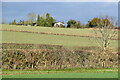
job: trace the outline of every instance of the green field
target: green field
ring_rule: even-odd
[[[81,36],[85,35],[83,36],[88,36],[93,34],[93,31],[88,29],[78,29],[64,28],[59,28],[45,27],[41,27],[27,26],[23,26],[9,25],[2,25],[2,29],[5,30],[12,30],[25,31],[39,32],[55,33],[64,34],[62,33],[67,34],[68,34],[72,35],[70,34],[75,35],[83,35]]]
[[[83,47],[88,46],[98,46],[98,44],[96,42],[95,38],[83,37],[67,36],[63,35],[59,35],[45,34],[38,34],[34,33],[22,32],[6,31],[2,31],[2,36],[3,34],[2,41],[4,43],[26,43],[41,44],[45,44],[60,45],[72,47],[77,46],[82,46],[80,47],[85,46]],[[61,34],[62,33],[72,35],[77,35],[86,36],[91,35],[93,30],[83,29],[73,29],[59,28],[39,27],[35,27],[19,26],[3,25],[2,28],[4,30],[12,30],[23,31],[27,31],[38,32],[57,33]],[[111,40],[111,44],[110,46],[116,49],[118,46],[118,41],[116,40]]]

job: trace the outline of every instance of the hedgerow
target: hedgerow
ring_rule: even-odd
[[[8,49],[4,47],[4,49],[2,51],[2,68],[6,70],[36,70],[53,69],[59,69],[76,68],[117,68],[118,66],[118,54],[116,53],[110,52],[112,51],[107,51],[106,55],[104,55],[103,57],[102,52],[86,51],[82,50],[78,48],[79,49],[68,49],[61,47],[63,48],[56,49],[58,48],[46,49],[30,49],[34,46],[32,44],[32,47],[28,49],[25,48],[21,49]]]

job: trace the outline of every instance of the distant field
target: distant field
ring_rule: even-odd
[[[22,32],[6,31],[2,31],[2,36],[3,34],[2,41],[4,43],[26,43],[41,44],[45,44],[60,45],[72,47],[77,46],[98,46],[98,44],[97,44],[95,39],[94,38],[84,37],[67,36],[63,35],[59,35],[43,34],[38,34],[34,33]],[[29,26],[31,27],[26,26],[22,26],[8,25],[3,25],[2,28],[2,30],[10,30],[25,31],[40,32],[54,33],[65,34],[74,35],[89,36],[94,33],[92,31],[94,30],[84,29],[75,29],[59,28],[55,28],[43,27],[39,27]],[[112,43],[110,46],[114,48],[117,48],[118,46],[118,40],[111,40],[111,44]]]
[[[17,32],[3,31],[2,34],[3,35],[2,40],[3,43],[27,43],[42,44],[47,44],[58,45],[71,46],[69,47],[80,46],[98,46],[98,45],[93,38],[89,39],[91,38],[84,37],[80,37],[66,36],[56,35],[40,34],[29,33]],[[111,40],[112,44],[111,43],[111,47],[117,48],[117,40]]]
[[[22,31],[35,32],[51,33],[60,34],[71,35],[84,36],[94,36],[95,33],[93,29],[79,29],[65,28],[60,28],[46,27],[41,27],[37,26],[39,27],[31,26],[26,26],[12,25],[2,25],[2,30],[11,30]],[[119,35],[116,35],[116,39],[118,36]],[[117,34],[118,34],[118,33],[116,30]],[[98,37],[100,36],[99,34]]]
[[[42,27],[28,26],[20,26],[16,25],[18,26],[14,25],[2,25],[2,29],[4,30],[8,29],[6,30],[12,30],[25,31],[39,32],[46,32],[51,33],[55,33],[64,34],[62,33],[67,34],[68,34],[72,35],[70,34],[75,35],[81,35],[88,36],[93,34],[93,31],[92,30],[84,29],[77,29],[63,28],[58,28],[46,27]]]

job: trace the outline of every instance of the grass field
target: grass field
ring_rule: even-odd
[[[37,32],[53,33],[60,34],[73,35],[86,36],[93,36],[95,33],[93,29],[87,29],[89,28],[85,29],[79,29],[65,28],[60,28],[46,27],[41,27],[27,26],[11,25],[2,25],[2,30],[11,30],[24,31]],[[117,33],[118,35],[118,31],[116,31]],[[117,34],[116,37],[118,36]],[[99,34],[98,36],[100,36]]]
[[[25,32],[21,32],[7,31],[2,31],[2,36],[3,34],[2,41],[4,43],[28,43],[41,44],[45,44],[60,45],[72,47],[77,46],[97,46],[99,45],[95,42],[96,40],[94,38],[84,37],[67,36],[63,35],[59,35],[43,34],[29,33]],[[61,34],[65,33],[63,34],[75,35],[88,36],[88,35],[90,36],[91,35],[93,30],[85,29],[73,29],[57,28],[51,28],[47,27],[49,28],[43,27],[34,27],[20,26],[4,25],[3,25],[2,29],[5,30],[10,30],[27,31],[38,32],[57,33]],[[111,40],[111,44],[110,46],[116,49],[118,46],[118,41],[116,40]]]
[[[92,32],[94,31],[87,29],[77,29],[63,28],[58,28],[44,27],[37,27],[31,26],[33,27],[29,26],[23,26],[9,25],[2,25],[2,29],[5,30],[12,30],[25,31],[39,32],[46,32],[51,33],[55,33],[64,34],[62,33],[67,34],[78,35],[82,35],[87,36],[88,35],[92,35]]]

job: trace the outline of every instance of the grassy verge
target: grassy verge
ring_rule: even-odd
[[[118,74],[116,73],[59,73],[55,74],[53,73],[51,74],[31,74],[17,75],[7,75],[1,76],[4,78],[118,78]]]
[[[47,73],[65,73],[69,72],[74,73],[74,72],[79,73],[117,73],[118,71],[119,70],[115,68],[101,69],[90,69],[76,68],[70,68],[68,69],[59,69],[55,70],[57,69],[43,70],[3,70],[2,73],[5,74],[10,74],[23,73],[39,73],[41,74],[44,73],[42,74]]]
[[[17,70],[19,71],[9,71],[3,70],[3,74],[10,74],[8,75],[4,75],[1,77],[6,78],[118,78],[118,69],[109,69],[111,68],[107,69],[85,69],[75,68],[73,69],[67,69],[53,70],[49,70],[35,71],[36,70],[32,71],[33,70],[29,71],[25,70],[23,71]]]

